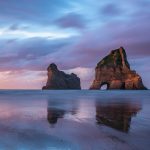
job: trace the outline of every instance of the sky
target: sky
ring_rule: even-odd
[[[46,70],[49,64],[53,63],[57,64],[58,68],[68,73],[76,73],[81,79],[81,85],[83,89],[89,88],[94,77],[94,69],[96,65],[105,55],[109,54],[111,50],[116,49],[122,46],[126,49],[127,56],[132,69],[137,71],[138,74],[142,76],[143,81],[146,87],[150,88],[150,79],[149,81],[150,73],[150,0],[128,0],[124,1],[112,0],[56,0],[0,0],[0,89],[41,89],[42,86],[46,84],[47,76]]]

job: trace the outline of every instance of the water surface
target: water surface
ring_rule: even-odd
[[[150,91],[90,91],[86,90],[78,91],[52,91],[30,90],[0,90],[0,97],[0,150],[149,150],[150,144]]]

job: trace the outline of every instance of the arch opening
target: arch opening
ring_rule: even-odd
[[[107,90],[109,88],[109,84],[105,82],[106,83],[101,84],[100,89],[101,90]]]

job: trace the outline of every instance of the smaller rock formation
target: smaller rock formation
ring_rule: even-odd
[[[143,90],[147,88],[143,85],[143,83],[141,78],[136,72],[136,71],[131,70],[127,58],[126,53],[123,47],[118,48],[120,49],[112,50],[110,54],[105,57],[98,63],[96,68],[95,69],[95,78],[91,87],[89,88],[92,89],[99,89],[104,85],[106,84],[107,85],[107,89],[117,89],[136,90]]]
[[[47,69],[48,73],[48,79],[46,84],[47,85],[42,88],[43,90],[48,89],[81,89],[80,83],[80,79],[81,78],[77,77],[77,75],[73,73],[69,75],[69,74],[64,73],[63,71],[59,71],[57,67],[53,62],[52,65],[51,63]]]

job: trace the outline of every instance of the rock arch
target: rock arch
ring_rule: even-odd
[[[143,84],[141,77],[133,70],[130,69],[130,66],[127,59],[126,53],[123,47],[118,48],[120,49],[112,50],[110,54],[103,58],[97,65],[95,69],[95,78],[92,85],[91,85],[90,89],[100,89],[100,88],[104,82],[105,83],[109,86],[108,87],[107,89],[116,89],[139,90],[147,89],[146,88]]]

